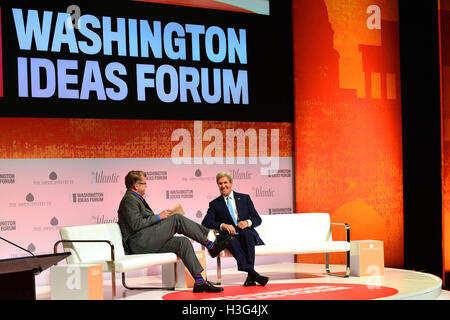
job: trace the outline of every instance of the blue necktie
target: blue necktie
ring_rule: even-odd
[[[237,223],[236,216],[234,212],[233,206],[232,205],[230,196],[227,196],[227,204],[230,215],[232,218],[235,226],[237,226]],[[238,234],[238,232],[235,233]]]

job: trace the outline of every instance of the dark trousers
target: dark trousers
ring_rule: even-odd
[[[248,272],[249,270],[253,270],[255,261],[255,250],[256,240],[254,232],[249,229],[239,229],[239,234],[235,235],[230,248],[229,249],[231,253],[237,262],[238,270]]]
[[[191,274],[193,276],[202,272],[203,268],[199,262],[196,256],[191,242],[188,238],[202,244],[206,241],[209,229],[179,214],[175,214],[158,223],[139,231],[139,240],[134,242],[132,237],[129,241],[129,245],[132,252],[136,254],[147,253],[163,253],[172,252],[177,254]],[[173,237],[177,233],[187,237]]]

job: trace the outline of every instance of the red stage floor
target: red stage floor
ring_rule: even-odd
[[[162,297],[165,300],[368,300],[388,297],[398,293],[397,289],[381,286],[377,288],[370,288],[366,285],[358,284],[341,284],[307,283],[278,283],[274,284],[268,284],[264,286],[243,287],[242,285],[232,286],[225,286],[223,292],[219,293],[194,293],[190,290],[180,291],[167,294]]]
[[[119,278],[117,282],[117,299],[132,300],[200,300],[205,299],[214,300],[350,300],[387,299],[397,300],[410,299],[416,300],[421,299],[439,299],[450,300],[450,294],[441,290],[442,282],[440,278],[430,274],[401,269],[385,268],[385,276],[369,277],[355,277],[343,278],[332,276],[326,274],[324,265],[318,264],[282,263],[270,265],[261,265],[256,267],[257,271],[271,278],[267,286],[243,287],[242,285],[247,275],[234,269],[223,269],[222,274],[222,285],[225,291],[215,294],[201,293],[193,294],[192,289],[180,288],[173,290],[127,290],[122,287]],[[131,286],[161,286],[161,277],[157,275],[138,278],[127,278],[127,284]],[[37,300],[50,300],[50,286],[37,287]],[[111,281],[104,274],[104,299],[111,300]],[[208,280],[215,282],[215,270],[208,270]],[[338,270],[343,266],[332,266],[332,270]]]

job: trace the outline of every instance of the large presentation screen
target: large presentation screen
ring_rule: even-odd
[[[0,1],[2,26],[8,32],[2,32],[3,58],[2,101],[8,105],[0,109],[0,116],[170,119],[232,120],[251,121],[292,121],[292,52],[289,10],[283,10],[286,5],[264,1],[251,12],[251,1],[239,7],[216,1],[199,2],[197,7],[173,5],[156,2],[122,1],[106,4],[95,1],[68,1],[48,2]],[[26,104],[27,108],[11,108],[13,104]],[[188,1],[194,6],[197,1]]]

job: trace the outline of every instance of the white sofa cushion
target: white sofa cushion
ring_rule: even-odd
[[[255,247],[255,255],[298,254],[335,252],[344,252],[350,250],[350,243],[346,241],[332,241],[330,218],[328,213],[299,213],[297,214],[261,215],[262,223],[256,229],[262,240],[264,241],[265,245],[260,245]],[[227,250],[220,253],[220,257],[230,257],[231,253]]]
[[[116,259],[115,264],[115,272],[127,272],[158,265],[170,263],[174,263],[178,261],[178,256],[174,253],[152,253],[150,254],[139,254],[127,255]],[[82,262],[82,264],[101,264],[104,272],[112,271],[108,262],[104,260],[94,260],[90,261]]]
[[[332,241],[329,213],[300,213],[297,214],[261,215],[262,224],[256,228],[265,245],[255,247],[255,255],[298,254],[336,252],[350,251],[350,243],[346,241]],[[60,228],[61,240],[109,240],[114,245],[115,253],[115,272],[126,272],[156,265],[176,262],[178,258],[175,253],[161,253],[126,255],[123,248],[121,232],[118,223],[102,224],[64,227]],[[104,271],[112,271],[108,262],[111,258],[110,246],[106,243],[81,243],[63,243],[65,250],[73,254],[67,258],[67,263],[95,263],[102,264]],[[227,257],[232,256],[228,250],[221,251],[220,257]]]
[[[313,243],[331,241],[330,218],[328,213],[299,213],[297,214],[261,215],[262,223],[256,229],[261,238],[267,244],[265,245],[295,243]]]
[[[113,244],[115,255],[115,272],[126,272],[157,265],[176,262],[178,258],[175,253],[163,253],[141,254],[125,255],[122,242],[122,237],[119,225],[117,223],[103,224],[63,227],[60,230],[61,240],[109,240]],[[91,263],[102,264],[104,272],[111,271],[111,267],[108,261],[111,261],[111,253],[110,246],[106,243],[85,243],[73,242],[73,243],[63,243],[64,248],[73,254],[67,258],[68,263],[93,264]]]

